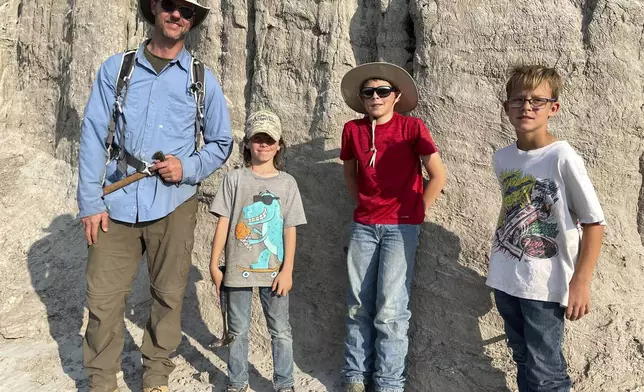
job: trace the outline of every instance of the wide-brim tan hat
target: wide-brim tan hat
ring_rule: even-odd
[[[373,62],[360,65],[352,69],[346,73],[341,82],[341,93],[346,104],[352,109],[357,112],[365,114],[367,113],[359,96],[361,86],[366,81],[370,79],[380,79],[388,81],[402,93],[400,100],[394,107],[395,112],[408,112],[414,109],[418,103],[418,91],[414,81],[407,71],[396,65],[384,62]]]
[[[195,5],[195,11],[194,20],[191,28],[194,28],[201,24],[206,17],[210,10],[211,9],[200,4],[194,0],[184,0],[185,2],[190,4]],[[145,20],[149,23],[154,26],[155,24],[155,17],[152,12],[151,5],[151,0],[139,0],[139,5],[140,11]]]

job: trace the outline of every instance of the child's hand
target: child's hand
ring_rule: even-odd
[[[292,287],[292,274],[287,272],[281,271],[274,280],[272,287],[272,290],[278,295],[282,296],[286,296]]]
[[[210,267],[210,271],[211,277],[216,287],[216,292],[217,296],[220,296],[221,285],[223,280],[223,273],[219,268],[217,264],[211,262]]]
[[[574,321],[581,319],[582,317],[590,312],[590,282],[581,281],[574,279],[572,279],[569,286],[569,295],[568,306],[566,310],[566,316],[569,320]]]

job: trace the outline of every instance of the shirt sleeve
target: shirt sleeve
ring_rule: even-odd
[[[284,224],[284,228],[307,224],[307,222],[297,182],[293,179],[291,186],[289,188],[288,194],[283,213]]]
[[[429,131],[422,120],[417,120],[417,133],[418,131],[416,142],[414,145],[414,152],[420,156],[426,156],[438,152],[437,147]]]
[[[344,161],[348,160],[355,159],[354,149],[354,145],[352,137],[352,128],[349,123],[345,123],[343,131],[342,136],[340,156],[340,159]]]
[[[79,155],[78,159],[79,165],[79,170],[77,194],[77,201],[79,209],[79,217],[91,216],[105,211],[106,207],[102,198],[103,194],[102,188],[106,162],[108,157],[105,144],[115,98],[115,89],[116,79],[121,59],[118,55],[110,58],[102,64],[97,72],[84,113],[81,125]]]
[[[194,185],[202,181],[223,165],[232,153],[233,142],[230,118],[226,100],[220,85],[209,69],[205,70],[206,77],[205,84],[206,91],[203,136],[204,144],[202,148],[189,157],[183,160],[183,176],[181,182]]]
[[[566,197],[569,208],[577,218],[580,224],[598,223],[605,226],[606,225],[602,208],[594,188],[588,175],[582,158],[572,150],[564,162],[562,173],[566,189]]]
[[[231,175],[227,174],[222,181],[220,186],[210,206],[209,211],[214,214],[220,217],[226,217],[232,220],[234,193],[234,182]]]

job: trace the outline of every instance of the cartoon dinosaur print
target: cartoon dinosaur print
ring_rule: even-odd
[[[261,253],[257,261],[249,266],[252,269],[268,269],[271,255],[275,255],[281,265],[284,257],[283,234],[283,219],[281,215],[281,209],[279,198],[269,191],[265,191],[253,196],[253,203],[244,207],[242,211],[243,216],[247,221],[248,228],[237,228],[236,233],[237,239],[250,249],[253,245],[262,244],[266,247]]]

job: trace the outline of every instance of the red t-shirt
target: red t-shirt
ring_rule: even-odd
[[[356,159],[358,168],[357,183],[359,198],[354,214],[354,221],[364,224],[420,224],[424,221],[423,192],[423,183],[420,156],[429,155],[437,152],[437,147],[423,121],[417,118],[394,113],[393,117],[389,122],[376,126],[375,137],[376,156],[375,167],[369,165],[372,154],[371,147],[371,121],[369,117],[351,121],[345,124],[342,137],[342,145],[340,157],[343,161]]]

